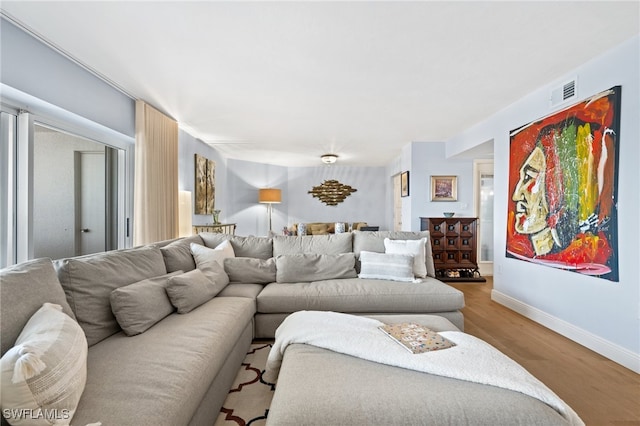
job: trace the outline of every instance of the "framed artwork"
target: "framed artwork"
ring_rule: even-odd
[[[509,188],[506,252],[507,257],[619,282],[617,235],[617,192],[621,86],[616,86],[560,111],[525,125],[510,132],[509,171]]]
[[[214,210],[215,200],[215,161],[206,158],[198,154],[195,154],[195,200],[194,213],[212,215]]]
[[[400,181],[401,189],[401,197],[404,197],[409,196],[409,171],[407,171],[401,173]]]
[[[457,201],[457,176],[431,176],[431,201]]]

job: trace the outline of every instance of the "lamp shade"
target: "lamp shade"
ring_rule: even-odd
[[[259,203],[280,203],[282,199],[281,196],[281,190],[273,188],[262,188],[264,189],[259,189],[258,200]]]

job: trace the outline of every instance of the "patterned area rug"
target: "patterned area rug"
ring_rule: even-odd
[[[273,344],[267,343],[254,343],[247,354],[240,370],[215,422],[215,426],[242,426],[249,425],[256,426],[265,424],[273,394],[275,385],[264,382],[262,378],[268,354]]]

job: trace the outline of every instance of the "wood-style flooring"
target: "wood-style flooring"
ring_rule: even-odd
[[[491,300],[490,295],[493,284],[492,277],[487,277],[487,283],[455,283],[450,285],[464,292],[466,307],[462,310],[465,317],[465,332],[480,338],[489,343],[520,364],[545,384],[574,409],[588,426],[623,426],[640,425],[640,375],[558,334]]]

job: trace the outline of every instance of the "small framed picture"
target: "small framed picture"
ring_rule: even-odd
[[[431,176],[431,201],[457,201],[457,176]]]
[[[400,183],[401,185],[401,197],[404,197],[409,196],[409,171],[407,171],[401,173]]]

